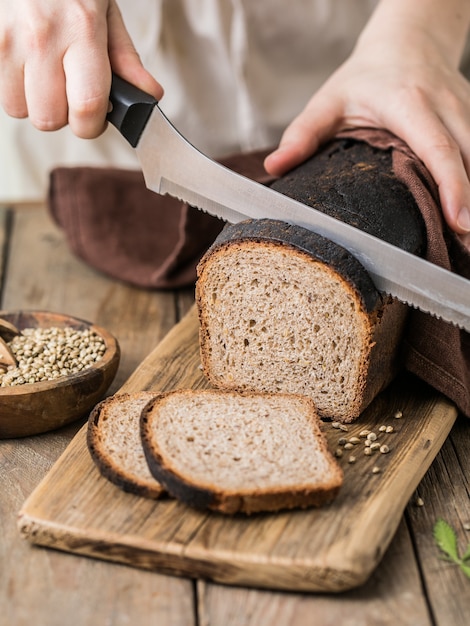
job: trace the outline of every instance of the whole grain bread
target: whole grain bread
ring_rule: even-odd
[[[146,405],[141,414],[141,433],[144,450],[151,472],[170,494],[193,507],[213,510],[229,514],[241,512],[248,513],[324,505],[336,496],[343,480],[342,470],[328,449],[313,402],[306,397],[283,394],[244,394],[214,390],[180,390],[159,395]]]
[[[164,489],[152,475],[149,470],[143,450],[139,427],[141,411],[149,401],[155,398],[157,394],[149,392],[142,391],[130,394],[126,393],[116,394],[100,402],[91,413],[88,421],[87,436],[87,445],[92,458],[102,475],[125,491],[146,497],[157,499],[164,493]]]
[[[414,198],[407,186],[397,178],[394,172],[392,160],[392,151],[376,148],[367,143],[349,138],[334,140],[328,143],[312,157],[274,182],[270,187],[284,194],[381,239],[417,255],[423,255],[426,245],[426,237],[424,221]]]
[[[389,384],[400,368],[400,347],[408,312],[407,306],[379,294],[364,267],[342,247],[306,229],[273,220],[249,220],[224,229],[199,264],[196,296],[200,325],[201,360],[204,373],[215,387],[243,391],[299,393],[312,398],[321,416],[347,422],[355,420],[377,394]],[[424,232],[420,212],[407,188],[394,177],[389,153],[362,143],[344,140],[332,142],[317,155],[273,185],[277,190],[416,254],[421,254],[424,248]]]

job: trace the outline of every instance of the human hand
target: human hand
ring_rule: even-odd
[[[143,67],[124,25],[116,0],[14,0],[0,0],[0,102],[7,114],[18,119],[28,117],[36,128],[46,131],[56,130],[68,124],[76,135],[83,138],[97,137],[106,127],[105,119],[108,109],[112,70],[125,79],[160,99],[163,94],[162,88]]]
[[[450,228],[458,234],[466,247],[470,248],[470,84],[458,71],[455,57],[437,46],[434,38],[427,30],[401,28],[395,29],[388,24],[391,39],[381,36],[367,36],[359,42],[350,58],[337,70],[312,98],[306,107],[285,131],[277,150],[266,158],[265,167],[272,175],[281,175],[313,154],[321,144],[343,129],[358,127],[385,128],[402,139],[425,164],[438,186],[444,217]]]

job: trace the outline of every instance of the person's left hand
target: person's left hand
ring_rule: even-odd
[[[470,84],[435,47],[433,40],[427,33],[418,33],[414,30],[410,39],[405,36],[388,47],[382,40],[357,46],[355,52],[330,78],[311,99],[307,106],[285,131],[278,148],[266,158],[265,167],[270,174],[281,175],[313,154],[321,144],[344,128],[371,127],[387,129],[403,140],[425,164],[438,186],[443,213],[447,223],[460,237],[465,246],[470,250]]]

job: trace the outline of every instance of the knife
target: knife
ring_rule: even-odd
[[[148,188],[159,194],[169,194],[224,220],[233,223],[248,219],[270,218],[305,227],[341,245],[358,259],[370,275],[378,291],[390,294],[403,302],[470,332],[470,281],[345,223],[234,172],[207,157],[184,138],[164,115],[154,98],[113,74],[110,100],[112,108],[107,118],[136,150]]]

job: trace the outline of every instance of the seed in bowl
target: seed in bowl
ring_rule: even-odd
[[[88,329],[81,330],[70,327],[51,327],[47,328],[27,328],[7,343],[17,362],[17,366],[9,366],[6,371],[0,374],[0,386],[5,387],[51,380],[77,373],[91,366],[101,359],[106,349],[105,341],[96,333]]]

